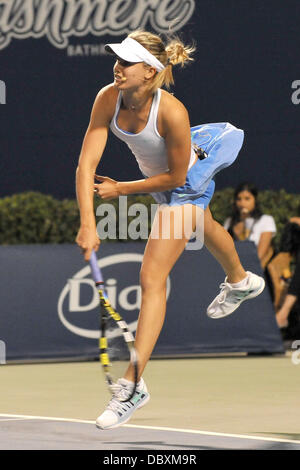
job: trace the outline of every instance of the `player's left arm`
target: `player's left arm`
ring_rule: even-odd
[[[187,111],[183,104],[176,100],[176,102],[172,109],[166,111],[167,117],[164,122],[165,136],[168,158],[169,175],[172,181],[173,180],[177,183],[174,187],[180,186],[185,184],[191,153],[191,137],[189,116]]]

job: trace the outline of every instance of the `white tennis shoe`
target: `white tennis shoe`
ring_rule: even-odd
[[[116,428],[126,423],[131,417],[135,410],[144,406],[151,398],[144,381],[141,377],[134,395],[129,401],[120,401],[125,399],[130,396],[130,383],[124,379],[119,379],[115,389],[114,395],[104,412],[96,419],[96,426],[101,429],[111,429]]]
[[[220,284],[221,291],[207,308],[207,314],[210,318],[215,319],[222,318],[231,314],[238,308],[243,301],[256,297],[264,290],[265,282],[263,278],[257,275],[247,271],[248,277],[246,285],[240,288],[234,288],[231,284],[227,282],[227,276],[224,282]]]

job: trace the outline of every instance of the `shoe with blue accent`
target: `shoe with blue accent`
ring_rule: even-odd
[[[110,401],[106,409],[96,420],[96,426],[101,429],[111,429],[116,428],[126,423],[131,417],[134,412],[145,405],[150,399],[150,394],[149,394],[144,380],[141,378],[137,386],[134,396],[128,401],[123,401],[130,396],[130,391],[131,383],[125,379],[119,379],[117,385],[115,386],[113,398]]]
[[[251,299],[256,297],[264,290],[265,282],[263,278],[257,275],[247,271],[248,277],[246,284],[242,287],[237,288],[228,283],[226,276],[224,283],[220,284],[221,291],[213,301],[207,308],[207,315],[213,319],[217,319],[225,317],[231,314],[246,300]]]

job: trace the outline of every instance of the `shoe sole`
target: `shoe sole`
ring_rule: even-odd
[[[131,419],[133,412],[128,418],[120,423],[117,423],[111,426],[107,427],[102,427],[96,423],[96,427],[99,429],[103,430],[107,430],[114,429],[123,425],[128,422]],[[137,407],[135,411],[136,411],[141,408],[148,403],[150,399],[150,395],[148,395],[148,397],[138,406]]]
[[[233,310],[224,314],[221,314],[217,316],[210,316],[215,314],[210,314],[207,312],[208,317],[212,319],[218,319],[223,318],[230,315],[245,301],[256,297],[261,294],[265,287],[265,282],[263,278],[261,278],[261,285],[259,289],[259,290],[252,294],[250,294],[245,298],[240,301]]]

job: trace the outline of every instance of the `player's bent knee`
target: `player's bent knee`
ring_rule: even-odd
[[[145,290],[159,288],[164,288],[166,284],[166,276],[162,274],[160,270],[159,269],[155,270],[155,269],[142,268],[140,272],[140,285],[143,291]]]

